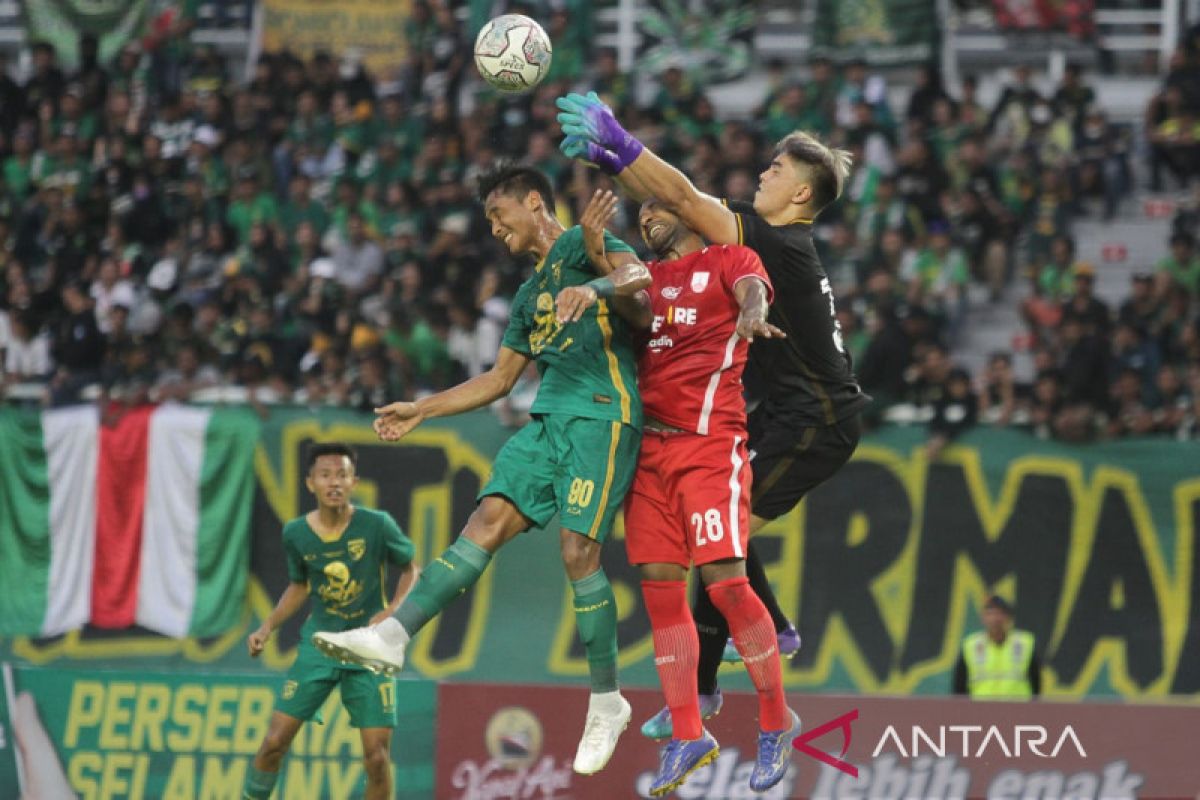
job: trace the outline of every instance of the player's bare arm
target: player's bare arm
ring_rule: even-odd
[[[372,617],[369,624],[374,625],[393,615],[408,595],[420,574],[420,570],[415,562],[410,562],[403,567],[392,599],[389,605]]]
[[[593,92],[586,96],[572,94],[559,98],[556,103],[561,112],[558,118],[566,137],[560,148],[569,156],[590,161],[616,178],[639,201],[652,196],[681,218],[685,225],[712,243],[739,244],[736,216],[718,200],[699,191],[685,175],[650,151],[622,128],[610,109]]]
[[[650,196],[655,197],[666,207],[678,215],[683,223],[711,243],[724,244],[739,244],[736,215],[717,199],[698,190],[682,172],[647,149],[625,170],[633,180],[641,184]]]
[[[397,402],[375,409],[377,416],[373,426],[378,436],[385,441],[398,441],[427,419],[455,415],[485,406],[509,393],[529,362],[528,357],[507,347],[501,347],[495,364],[491,370],[451,388],[414,402]]]
[[[581,286],[567,287],[560,292],[556,300],[557,319],[560,324],[577,321],[601,297],[611,298],[614,310],[637,328],[648,327],[652,318],[649,299],[644,290],[650,286],[652,281],[649,270],[635,255],[627,252],[609,253],[605,246],[605,228],[617,212],[618,197],[610,191],[597,189],[580,219],[588,259],[602,278]]]
[[[256,658],[262,651],[273,632],[302,608],[308,597],[309,592],[307,584],[292,582],[287,587],[273,610],[259,628],[250,634],[248,638],[249,655]]]
[[[766,321],[769,303],[766,283],[759,278],[750,276],[739,280],[734,286],[734,294],[740,308],[736,329],[739,336],[751,342],[757,337],[768,338],[787,338],[782,330]]]

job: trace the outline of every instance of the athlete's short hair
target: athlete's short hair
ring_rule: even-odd
[[[845,187],[853,161],[852,155],[847,151],[829,147],[812,135],[802,131],[795,131],[781,139],[776,147],[775,155],[785,155],[811,168],[814,206],[818,212],[840,197]]]
[[[318,459],[323,456],[343,456],[349,459],[353,467],[357,470],[358,456],[354,448],[343,442],[325,442],[314,444],[309,447],[307,453],[307,471],[311,472]]]
[[[477,195],[480,202],[486,202],[486,198],[495,191],[523,200],[531,192],[538,192],[549,210],[553,210],[555,203],[552,186],[548,178],[540,171],[528,166],[503,162],[478,177]]]

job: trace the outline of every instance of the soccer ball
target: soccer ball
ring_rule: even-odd
[[[552,55],[552,47],[548,36],[537,22],[523,15],[509,14],[494,18],[483,27],[475,41],[474,56],[479,74],[491,85],[502,92],[521,93],[535,87],[548,72]]]

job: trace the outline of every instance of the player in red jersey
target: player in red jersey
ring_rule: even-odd
[[[653,631],[656,664],[673,722],[673,737],[664,748],[651,795],[661,796],[680,786],[693,771],[716,758],[718,743],[703,727],[697,690],[698,637],[686,595],[687,570],[693,562],[699,568],[710,598],[726,619],[759,696],[759,753],[750,780],[751,789],[762,792],[776,784],[786,772],[791,741],[799,732],[799,718],[786,706],[774,625],[765,606],[749,586],[744,564],[750,525],[751,473],[747,448],[747,419],[741,379],[751,339],[781,337],[783,333],[765,321],[772,287],[758,254],[744,246],[709,246],[663,206],[652,200],[643,204],[638,220],[644,240],[660,259],[649,264],[652,280],[648,339],[639,359],[639,384],[646,420],[638,467],[626,502],[627,552],[631,563],[641,566],[643,595]],[[559,321],[566,324],[596,301],[596,290],[586,285],[564,289],[557,298]],[[634,291],[618,270],[611,275],[616,295]],[[611,192],[600,205],[603,223],[617,203]]]

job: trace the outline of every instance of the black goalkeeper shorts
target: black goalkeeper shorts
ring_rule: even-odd
[[[753,482],[751,508],[753,515],[769,520],[777,518],[793,509],[807,493],[837,472],[850,458],[857,446],[861,435],[861,415],[856,413],[830,426],[801,427],[761,406],[748,417],[749,443]]]

